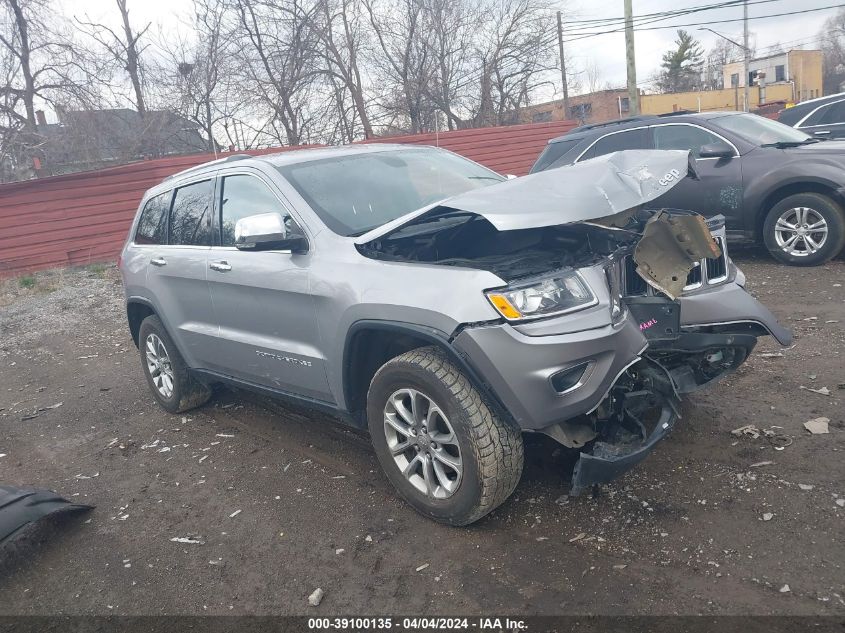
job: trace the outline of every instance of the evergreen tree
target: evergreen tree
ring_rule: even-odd
[[[704,57],[704,52],[700,43],[690,34],[686,30],[678,29],[675,42],[676,48],[667,51],[663,56],[661,65],[662,69],[658,77],[657,84],[661,92],[668,93],[690,91],[699,88]]]

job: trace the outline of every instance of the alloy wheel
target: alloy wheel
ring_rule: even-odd
[[[828,237],[828,223],[819,212],[809,207],[802,206],[789,209],[783,212],[776,221],[774,229],[776,245],[790,256],[803,257],[817,253],[824,245]]]
[[[166,348],[160,337],[153,333],[146,336],[145,349],[147,367],[150,375],[157,390],[162,397],[169,399],[173,393],[174,378],[172,365]]]
[[[463,467],[458,440],[450,423],[442,409],[428,396],[414,389],[407,388],[398,390],[389,397],[384,409],[384,429],[388,447],[396,465],[407,479],[416,489],[430,498],[443,499],[451,497],[457,490],[462,479]]]

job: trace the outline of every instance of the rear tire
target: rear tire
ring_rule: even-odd
[[[425,347],[406,352],[383,365],[373,377],[368,393],[367,410],[369,430],[378,459],[387,477],[406,501],[420,513],[439,522],[457,526],[473,523],[503,503],[512,493],[520,478],[523,465],[523,444],[520,429],[495,413],[460,370],[437,347]]]
[[[845,246],[845,215],[840,205],[827,196],[815,193],[803,193],[790,196],[780,201],[769,211],[764,222],[763,233],[765,245],[773,257],[779,261],[793,266],[814,266],[822,264],[839,254]]]
[[[193,377],[175,345],[158,317],[152,314],[143,320],[139,329],[139,348],[143,370],[151,391],[157,401],[163,408],[171,413],[180,413],[200,406],[206,403],[211,396],[211,389],[198,381]]]

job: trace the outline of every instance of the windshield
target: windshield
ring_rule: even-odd
[[[752,114],[737,114],[711,119],[712,124],[725,130],[731,132],[756,145],[797,144],[802,144],[808,141],[814,141],[809,136],[793,128],[773,120]]]
[[[413,211],[445,198],[504,180],[501,176],[466,159],[441,149],[408,149],[356,154],[281,166],[277,168],[333,232],[346,236],[357,236]]]

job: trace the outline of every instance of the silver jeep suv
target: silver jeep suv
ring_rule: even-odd
[[[542,433],[581,453],[572,476],[572,494],[609,480],[640,462],[676,423],[680,396],[731,372],[745,360],[762,334],[788,345],[792,335],[743,289],[744,278],[725,253],[724,223],[679,210],[648,210],[649,203],[692,173],[687,152],[632,151],[613,154],[510,181],[473,162],[436,148],[383,145],[293,151],[260,157],[232,156],[173,175],[144,196],[121,256],[129,325],[153,396],[168,412],[177,413],[206,403],[216,382],[233,384],[330,411],[346,424],[368,429],[382,469],[401,495],[423,515],[454,525],[471,524],[505,501],[519,482],[523,461],[523,433]]]

